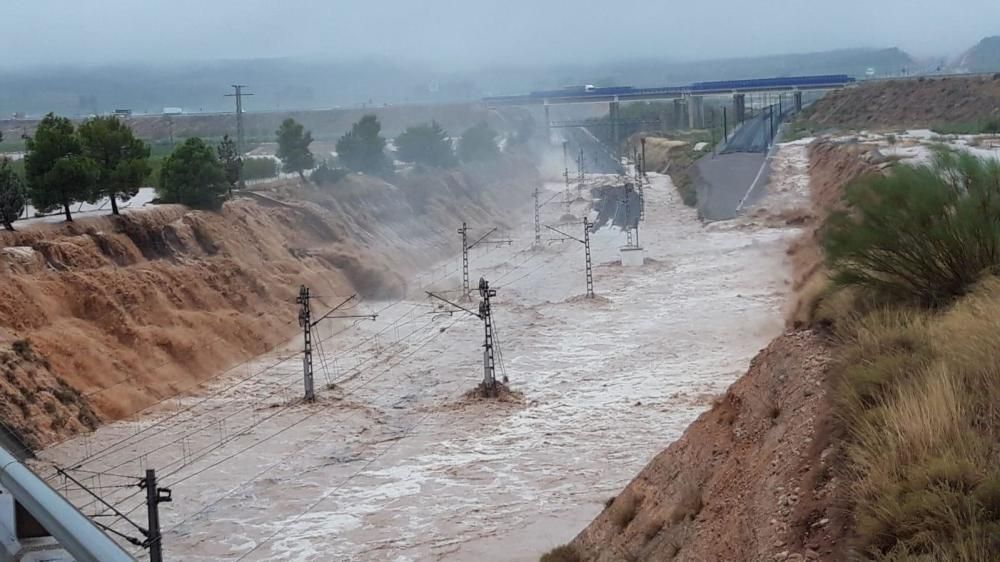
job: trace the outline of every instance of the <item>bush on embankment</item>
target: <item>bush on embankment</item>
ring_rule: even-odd
[[[926,306],[939,306],[965,294],[983,274],[995,271],[1000,262],[1000,162],[942,151],[937,154],[932,164],[924,166],[899,165],[888,175],[871,176],[848,186],[845,197],[850,209],[832,214],[826,227],[825,248],[837,284],[863,287],[890,301],[909,301]]]
[[[825,250],[836,288],[825,304],[840,300],[833,331],[841,343],[835,379],[836,410],[845,432],[849,497],[858,552],[876,560],[931,560],[992,561],[1000,545],[1000,279],[993,276],[1000,261],[1000,164],[943,153],[928,167],[897,166],[888,176],[868,176],[847,187],[848,210],[832,216],[825,230]]]

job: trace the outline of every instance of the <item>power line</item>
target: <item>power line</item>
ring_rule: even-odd
[[[253,408],[258,404],[250,404],[226,415],[216,419],[167,443],[144,452],[132,458],[122,461],[108,468],[112,470],[136,461],[155,453],[171,445],[181,442],[185,442],[189,438],[207,429],[218,427],[227,420],[248,409]],[[287,380],[298,376],[293,374],[288,376],[280,383],[278,389],[273,391],[263,398],[265,400],[274,396],[284,391],[285,387],[280,385],[287,384]],[[420,317],[416,317],[401,324],[393,323],[378,333],[383,333],[389,329],[402,327],[417,321]],[[264,372],[269,372],[281,364],[295,356],[290,356],[252,376],[257,376]],[[317,340],[320,345],[325,341],[331,339],[337,335],[351,328],[349,327],[324,338]],[[366,364],[376,357],[370,357],[356,366],[351,370],[360,372],[361,366]],[[201,415],[206,415],[224,408],[227,404],[221,404]],[[368,338],[357,345],[345,351],[352,351],[359,348],[372,338]],[[247,432],[254,427],[260,424],[256,424],[238,431],[235,435]],[[174,426],[164,426],[153,435],[161,433],[169,429]],[[403,341],[419,330],[415,330],[405,337],[396,342]],[[351,379],[353,376],[344,379],[344,381],[338,381],[334,383],[336,385]],[[216,449],[228,442],[224,439],[219,444]],[[211,397],[207,398],[192,406],[193,407],[204,402]],[[237,384],[241,384],[252,377],[247,377]],[[283,411],[295,403],[291,403],[281,410]],[[414,306],[404,317],[409,315],[415,308]],[[266,421],[274,415],[264,418],[261,422]],[[108,452],[101,457],[106,456],[112,452]],[[168,467],[175,463],[171,463]]]
[[[168,534],[187,521],[203,513],[247,486],[272,470],[279,465],[286,462],[288,458],[283,458],[261,470],[253,476],[203,507],[193,514],[178,522],[167,531]],[[421,349],[442,335],[448,329],[458,323],[460,319],[455,319],[442,330],[439,330],[396,363],[388,367],[379,375],[371,379],[364,384],[354,388],[353,390],[359,389],[392,370],[414,355]],[[300,452],[311,445],[329,436],[323,433],[305,442],[290,454]],[[353,418],[360,413],[356,410],[346,417],[345,421]],[[375,396],[380,397],[391,390],[390,388]],[[195,475],[191,475],[174,483],[174,485],[189,478]]]
[[[173,482],[171,486],[175,486],[225,462],[253,448],[278,436],[299,425],[319,412],[318,409],[307,414],[298,420],[265,438],[252,444],[205,467],[183,477]],[[367,380],[363,383],[351,389],[345,396],[349,396],[355,392],[371,383],[383,376],[435,339],[444,332],[438,331],[419,346],[402,358],[393,366],[384,370],[378,375]]]
[[[349,349],[350,351],[355,350],[361,347],[366,343],[377,337],[378,335],[387,331],[391,329],[397,329],[401,326],[399,323],[400,320],[410,315],[414,310],[420,306],[430,306],[422,303],[414,303],[410,310],[402,316],[391,323],[381,330],[376,334],[370,337]],[[209,454],[215,450],[217,450],[235,438],[231,438],[229,439],[225,439],[215,446],[209,448],[211,449],[201,455],[196,459],[191,462],[196,462],[202,458],[204,458]],[[244,449],[244,451],[256,446],[265,441],[273,438],[279,434],[304,421],[304,420],[297,422],[288,428],[281,430],[277,433],[268,437],[261,441],[259,441]],[[520,264],[503,275],[501,278],[511,274],[518,269],[523,266],[527,263],[536,258],[536,256],[532,256],[525,260],[520,263]],[[197,472],[187,476],[177,482],[185,480],[203,472],[213,466],[216,466],[222,462],[223,462],[227,459],[223,459],[223,460],[216,463]],[[406,302],[404,298],[399,300],[391,303],[382,308],[380,312],[390,309],[404,302]],[[154,453],[164,447],[160,447],[146,452],[138,457],[126,462],[131,462]],[[164,422],[173,417],[180,414],[178,413],[173,416],[159,421],[152,426],[143,430],[144,432],[149,430],[158,425],[162,425]],[[107,456],[105,455],[111,453],[106,451],[108,451],[110,447],[106,447],[97,453],[87,458],[92,458],[98,455]],[[364,386],[371,383],[375,379],[371,379],[354,388],[352,388],[349,394],[354,392]],[[238,436],[244,434],[251,429],[257,425],[260,423],[254,424],[249,427],[242,430],[233,435]],[[207,427],[211,427],[228,418],[236,414],[232,414],[222,418],[218,420],[213,420],[211,426],[205,426]],[[190,410],[202,403],[211,398],[211,396],[202,400],[186,409]],[[444,332],[439,332],[431,338],[423,343],[420,347],[422,347],[427,344],[430,340],[434,339]],[[397,344],[402,341],[410,337],[419,330],[414,330],[412,333],[404,338],[397,339]],[[390,366],[388,369],[378,376],[382,376],[386,372],[399,365],[402,362],[398,362],[395,364]],[[271,369],[278,366],[292,357],[292,356],[283,359],[273,366],[272,365]],[[402,325],[406,325],[414,322],[418,320],[418,318],[414,318],[410,320],[403,323]],[[127,438],[120,441],[119,444],[129,440],[134,438],[137,436],[133,435]],[[219,393],[216,393],[216,396],[222,392],[226,392],[230,390],[235,387],[235,385],[223,390]],[[353,326],[349,326],[344,329],[337,332],[338,334],[353,328]],[[182,466],[168,475],[174,474],[184,467]],[[370,357],[364,362],[368,362],[374,359],[374,357]],[[262,423],[274,416],[270,416],[261,422]],[[210,413],[221,408],[215,408],[208,413]],[[194,434],[198,431],[187,434],[189,436]],[[429,325],[434,322],[432,321],[427,323],[426,325]],[[331,337],[324,338],[324,340],[329,339],[334,336],[329,336]],[[126,501],[131,498],[126,498],[121,501]],[[187,463],[184,466],[186,466],[193,463]],[[135,508],[129,512],[141,506],[141,504]],[[242,451],[235,454],[237,455],[242,453]],[[111,447],[118,445],[118,444],[113,444]],[[270,369],[265,369],[264,373],[265,372]],[[203,380],[202,382],[198,384],[204,384]],[[164,428],[160,431],[162,431],[168,428]],[[412,355],[412,351],[408,356]],[[352,376],[347,379],[354,378]],[[449,275],[446,272],[445,276]],[[429,312],[431,313],[426,314],[433,314],[433,312]],[[231,455],[229,458],[236,455]],[[455,323],[453,322],[449,327]],[[517,253],[523,253],[522,251]],[[502,358],[500,358],[500,359],[502,363]],[[287,409],[287,408],[287,407],[281,410]]]
[[[107,446],[95,453],[85,456],[72,464],[78,469],[84,462],[93,462],[99,458],[103,458],[109,450],[114,449],[167,422],[234,388],[255,377],[265,373],[291,359],[293,355],[282,359],[273,365],[262,370],[239,381],[235,384],[207,396],[191,405],[176,412],[135,433]],[[210,381],[223,376],[258,359],[258,356],[247,360],[208,378],[197,382],[173,395],[165,397],[137,412],[138,414],[171,399],[192,388],[203,385]],[[376,312],[377,316],[407,300],[402,298],[387,305]],[[322,343],[353,328],[357,322],[318,342]],[[288,343],[283,342],[274,346],[263,354],[271,353]],[[102,392],[116,385],[132,380],[131,376],[99,391]],[[219,337],[209,344],[204,345],[200,349],[213,345],[224,338]],[[429,283],[437,282],[447,276],[447,272],[444,276],[433,279]],[[170,362],[166,362],[154,368],[154,370],[167,366]],[[206,413],[210,413],[225,406],[221,405]],[[169,426],[151,435],[156,435],[169,428]],[[286,326],[292,324],[295,320],[286,322]],[[364,342],[351,349],[355,349],[364,343]]]
[[[322,495],[314,502],[301,512],[289,523],[280,527],[248,551],[239,557],[237,561],[242,560],[269,542],[314,509],[321,503],[345,486],[351,481],[363,473],[377,461],[405,439],[431,415],[437,409],[431,408],[406,429],[402,437],[391,442],[381,451],[368,461],[357,471],[349,476],[339,484]]]

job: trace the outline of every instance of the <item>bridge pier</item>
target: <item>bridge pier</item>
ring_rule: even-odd
[[[794,91],[794,103],[796,112],[801,112],[803,105],[803,98],[802,91]]]
[[[704,100],[703,96],[698,96],[694,95],[689,97],[688,118],[689,129],[704,128]]]
[[[619,125],[620,106],[618,101],[613,101],[609,103],[609,115],[611,123],[612,133],[613,152],[616,158],[620,161],[620,132]]]
[[[546,144],[552,144],[551,130],[550,107],[547,100],[546,100],[544,104],[545,126],[546,140]]]
[[[673,100],[674,106],[674,111],[673,115],[674,119],[674,129],[684,129],[688,121],[687,114],[687,107],[686,100],[679,98]]]
[[[745,94],[733,94],[733,111],[735,123],[740,124],[744,122],[746,117],[746,98]]]

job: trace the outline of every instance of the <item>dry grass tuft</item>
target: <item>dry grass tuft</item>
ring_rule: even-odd
[[[700,483],[691,477],[686,477],[677,483],[676,492],[674,499],[675,501],[668,515],[668,522],[673,525],[685,520],[694,519],[700,512],[703,506]]]
[[[876,311],[851,321],[838,332],[844,341],[843,360],[840,366],[839,412],[850,433],[847,453],[850,460],[851,492],[855,508],[856,532],[865,550],[876,559],[904,560],[909,559],[987,561],[1000,546],[1000,328],[1000,281],[990,277],[948,311],[937,313],[901,309]]]
[[[542,555],[539,562],[580,562],[581,558],[580,554],[574,546],[570,544],[566,544],[555,548]]]
[[[654,538],[661,532],[665,525],[665,521],[661,518],[657,517],[649,522],[644,529],[642,534],[646,541],[650,541]]]
[[[641,503],[641,498],[637,498],[635,494],[631,492],[625,492],[616,499],[611,507],[610,517],[613,523],[620,529],[625,529],[634,519],[638,511],[639,506]]]

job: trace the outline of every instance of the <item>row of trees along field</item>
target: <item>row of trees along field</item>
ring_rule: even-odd
[[[34,135],[26,140],[23,177],[17,173],[9,160],[0,158],[0,221],[9,231],[29,201],[41,214],[61,209],[67,221],[72,221],[71,203],[110,200],[112,214],[119,214],[118,200],[130,200],[153,175],[160,203],[180,203],[198,209],[217,209],[243,179],[275,177],[278,173],[276,160],[269,158],[243,158],[227,134],[216,147],[197,137],[188,138],[160,162],[154,175],[149,146],[135,136],[129,126],[113,116],[92,118],[75,127],[69,119],[49,113],[39,124]],[[332,183],[350,172],[385,175],[393,172],[393,159],[386,153],[387,141],[381,134],[381,125],[375,115],[365,115],[336,144],[340,168],[331,168],[325,162],[317,168],[310,147],[313,141],[311,133],[293,119],[284,120],[276,134],[278,147],[277,157],[286,173],[297,173],[304,182],[310,169],[313,181],[321,184]],[[396,156],[400,161],[438,168],[451,168],[459,163],[491,160],[499,157],[498,133],[484,123],[469,128],[459,138],[456,149],[446,132],[435,122],[410,127],[396,138]],[[527,135],[517,135],[508,142],[511,148],[525,142]]]
[[[0,158],[0,221],[9,231],[29,201],[41,214],[61,209],[67,221],[72,221],[71,204],[79,202],[95,203],[106,199],[110,202],[112,214],[120,214],[118,200],[125,201],[135,196],[140,188],[153,179],[161,202],[185,204],[197,208],[217,209],[240,180],[250,177],[274,177],[278,174],[276,162],[270,158],[241,158],[232,139],[226,135],[215,148],[197,137],[187,139],[159,163],[151,159],[149,145],[135,137],[131,128],[114,116],[92,118],[75,127],[69,119],[50,114],[42,119],[32,137],[26,138],[23,173],[18,174],[10,160]]]
[[[395,158],[403,162],[435,168],[451,168],[463,163],[493,160],[500,156],[499,134],[485,123],[480,123],[469,128],[453,143],[447,132],[436,122],[432,122],[409,127],[395,139]],[[333,183],[350,172],[383,175],[394,172],[393,159],[386,151],[387,141],[381,134],[381,125],[375,115],[366,115],[353,125],[351,130],[338,140],[336,147],[340,169],[331,168],[324,162],[313,173],[310,179],[319,184]],[[509,141],[508,147],[520,146],[528,137],[516,136]]]

